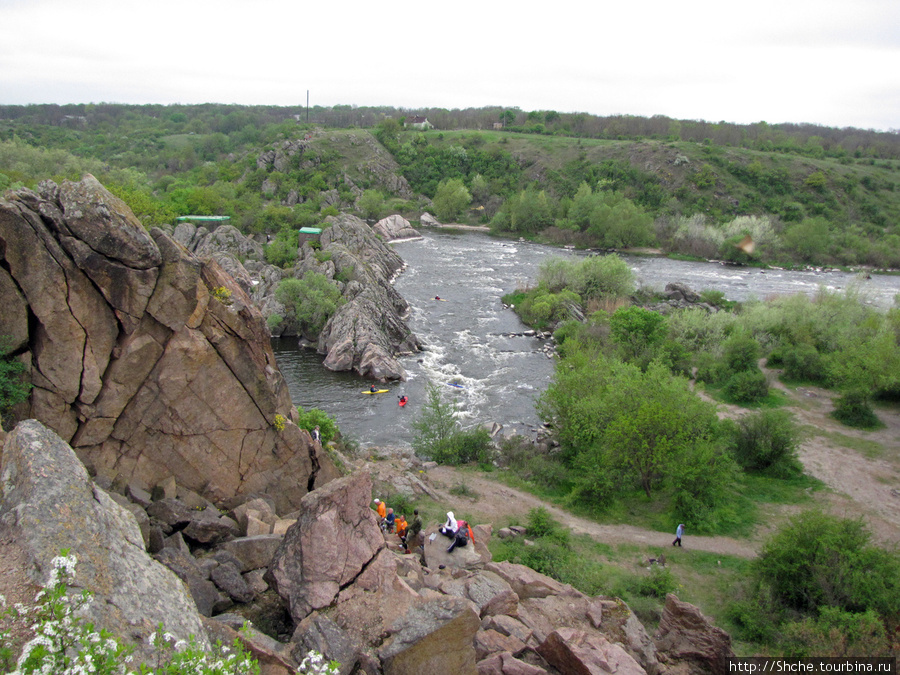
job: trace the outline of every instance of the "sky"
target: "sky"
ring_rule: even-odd
[[[315,105],[391,106],[408,109],[501,106],[532,110],[651,116],[740,123],[804,123],[883,130],[900,130],[900,2],[894,0],[758,0],[754,1],[568,0],[534,3],[489,0],[384,4],[373,0],[258,0],[251,2],[192,0],[0,0],[0,104],[59,103],[225,103],[296,106]]]

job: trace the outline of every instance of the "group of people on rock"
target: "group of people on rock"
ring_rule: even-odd
[[[403,514],[395,515],[393,508],[387,507],[384,501],[377,498],[374,499],[375,509],[379,517],[379,524],[383,533],[390,534],[396,533],[401,542],[400,547],[408,553],[417,548],[419,534],[422,528],[422,524],[417,508],[413,512],[412,521],[408,522]]]
[[[414,510],[412,520],[408,523],[404,515],[395,515],[393,508],[388,507],[383,500],[375,497],[374,502],[376,511],[379,517],[379,526],[384,534],[396,534],[401,540],[400,546],[407,554],[417,550],[421,544],[418,539],[422,529],[422,523],[417,509]],[[457,520],[452,511],[447,513],[447,520],[439,529],[440,534],[451,540],[446,553],[452,553],[455,548],[467,546],[470,541],[474,542],[474,533],[470,525],[464,520]]]

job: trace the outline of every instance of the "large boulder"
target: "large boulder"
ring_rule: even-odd
[[[194,603],[185,586],[171,571],[147,555],[135,518],[95,486],[73,451],[59,436],[35,420],[28,420],[19,423],[6,439],[0,467],[0,539],[15,542],[25,552],[27,563],[24,569],[34,583],[45,583],[51,572],[51,562],[64,548],[77,558],[72,589],[79,592],[83,589],[92,592],[95,599],[85,610],[85,619],[135,645],[139,657],[147,659],[154,653],[146,640],[161,622],[169,633],[181,639],[194,635],[202,647],[208,645],[205,632]]]
[[[4,319],[20,353],[30,361],[32,395],[21,416],[39,419],[73,447],[93,473],[147,488],[168,477],[215,502],[239,493],[266,492],[274,495],[283,513],[295,508],[309,488],[338,476],[338,471],[305,432],[291,422],[296,413],[272,352],[267,326],[243,289],[213,259],[200,260],[159,229],[147,233],[129,209],[90,175],[80,182],[41,183],[40,194],[27,190],[13,191],[0,201],[0,295],[4,302]],[[181,230],[182,239],[193,241],[198,231]]]
[[[391,241],[401,239],[421,238],[419,232],[412,227],[408,220],[397,214],[395,214],[378,221],[372,228],[374,232],[386,241]]]
[[[298,623],[313,610],[329,606],[334,601],[340,590],[354,580],[384,546],[384,541],[375,512],[368,508],[371,498],[371,479],[364,472],[336,480],[309,494],[302,500],[298,520],[286,533],[271,562],[266,580],[287,603],[293,620]]]
[[[729,672],[728,659],[734,657],[730,637],[727,632],[713,625],[700,611],[696,606],[679,600],[674,594],[668,594],[656,637],[656,643],[659,661],[665,666],[683,665],[691,675],[723,675]]]
[[[464,600],[449,596],[426,601],[415,607],[391,628],[392,635],[378,651],[385,675],[419,675],[423,673],[465,675],[477,674],[474,641],[474,637],[480,626],[478,616]]]
[[[605,675],[613,673],[617,675],[646,675],[644,670],[622,647],[609,642],[603,635],[589,633],[571,628],[560,628],[551,633],[538,649],[538,653],[562,673],[577,673],[587,675]]]

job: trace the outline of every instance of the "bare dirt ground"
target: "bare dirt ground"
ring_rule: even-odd
[[[777,372],[770,371],[772,385],[782,390],[792,402],[789,407],[806,431],[799,455],[807,473],[823,482],[829,489],[813,492],[814,504],[819,508],[843,516],[864,517],[877,543],[889,546],[900,545],[900,411],[880,409],[877,414],[886,426],[878,431],[861,431],[846,427],[831,418],[833,392],[808,387],[791,390],[777,380]],[[629,525],[600,524],[577,517],[530,494],[507,486],[492,479],[490,474],[440,465],[421,476],[447,505],[457,504],[459,511],[480,514],[479,522],[489,522],[498,527],[513,521],[524,523],[529,509],[545,507],[558,522],[568,525],[575,534],[586,533],[605,543],[616,544],[627,543],[658,547],[670,547],[674,537],[674,523],[672,533],[661,533]],[[773,505],[765,510],[768,523],[747,539],[713,536],[693,536],[687,528],[683,541],[686,548],[744,557],[754,557],[767,535],[781,522],[802,508],[794,505]],[[749,412],[743,408],[719,404],[720,417],[737,418]],[[845,447],[846,439],[860,439],[870,442],[871,451],[867,453]],[[452,494],[449,490],[462,484],[467,488],[467,495]]]

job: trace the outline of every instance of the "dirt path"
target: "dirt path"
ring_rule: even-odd
[[[656,532],[633,526],[600,524],[577,517],[530,494],[499,483],[480,473],[448,466],[440,466],[427,471],[428,479],[432,486],[448,504],[459,503],[458,510],[479,514],[478,522],[491,522],[497,527],[507,524],[512,518],[524,524],[528,511],[534,508],[543,507],[559,522],[568,526],[574,534],[587,534],[604,543],[615,544],[627,543],[659,547],[662,554],[672,544],[674,534]],[[723,537],[692,536],[687,529],[682,541],[685,548],[744,557],[754,557],[757,549],[749,542]],[[462,483],[477,496],[473,498],[450,494],[449,489]]]

